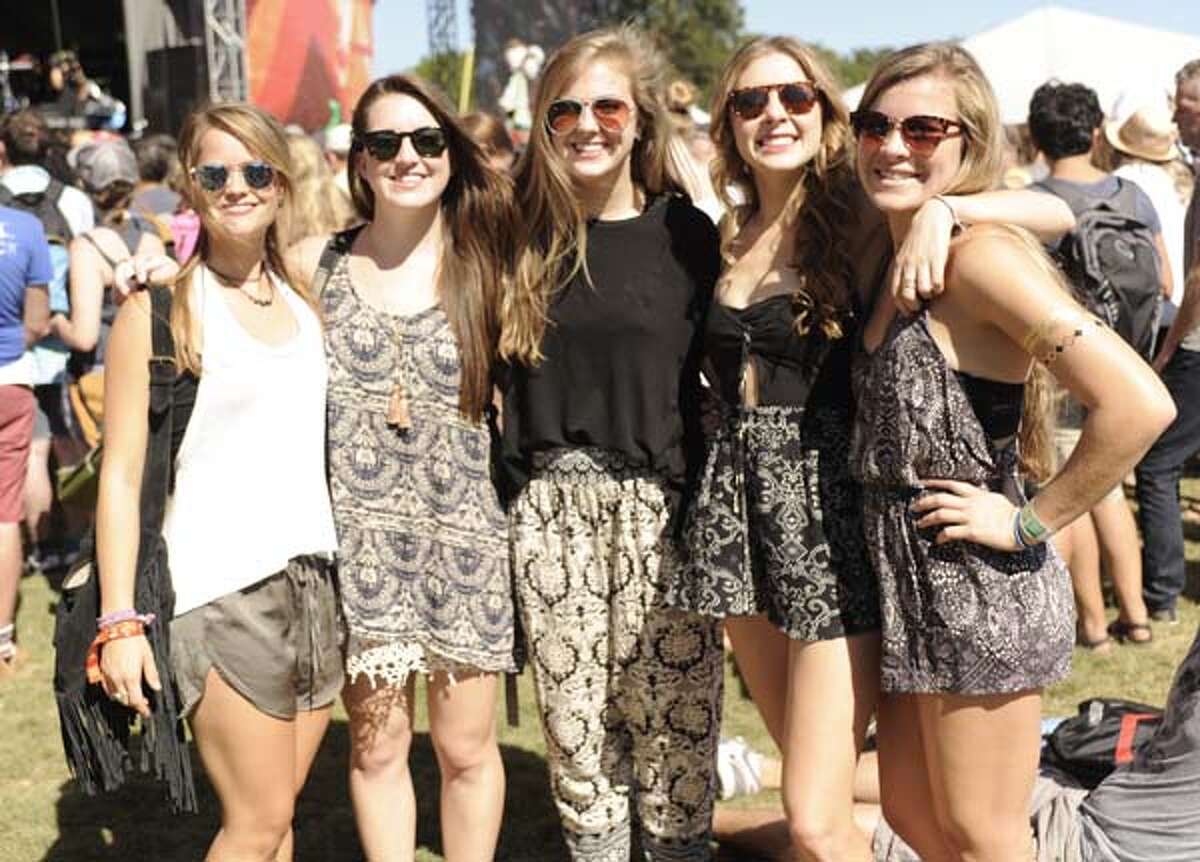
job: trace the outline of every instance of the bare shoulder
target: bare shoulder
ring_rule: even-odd
[[[1006,225],[973,225],[952,241],[947,268],[947,281],[953,292],[967,294],[976,299],[1011,299],[1028,291],[1059,290],[1056,270],[1036,238],[1024,230]]]
[[[290,247],[286,252],[285,261],[290,271],[299,279],[307,284],[311,282],[320,260],[321,254],[331,238],[331,235],[318,235],[303,239]]]

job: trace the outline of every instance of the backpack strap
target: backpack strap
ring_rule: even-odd
[[[317,268],[313,276],[311,287],[313,296],[320,300],[327,283],[340,258],[348,254],[358,234],[366,224],[362,224],[334,234],[327,242],[320,256]]]
[[[122,261],[115,260],[103,250],[90,231],[81,235],[81,239],[87,241],[100,255],[110,267],[114,268]]]
[[[1140,189],[1136,184],[1121,177],[1116,177],[1119,185],[1118,190],[1109,200],[1114,210],[1124,217],[1136,222],[1144,227],[1148,228],[1137,215],[1137,206]]]

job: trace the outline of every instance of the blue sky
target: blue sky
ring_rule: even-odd
[[[841,52],[855,47],[898,46],[932,38],[965,37],[1040,6],[1051,5],[1030,0],[989,0],[985,3],[973,3],[966,0],[929,0],[921,3],[886,0],[852,3],[809,2],[802,5],[795,0],[743,0],[749,31],[760,33],[785,33],[820,42]],[[375,32],[374,72],[378,75],[409,68],[427,52],[426,0],[376,0],[374,16]],[[1054,4],[1123,19],[1163,29],[1200,35],[1200,2],[1193,0],[1096,0],[1092,2],[1067,2]],[[461,43],[468,44],[471,35],[470,0],[458,0],[458,22]]]

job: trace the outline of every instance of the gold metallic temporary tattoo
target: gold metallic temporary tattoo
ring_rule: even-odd
[[[1030,329],[1022,341],[1022,348],[1043,364],[1049,366],[1091,329],[1103,325],[1099,319],[1081,310],[1072,308],[1057,308],[1047,318]]]

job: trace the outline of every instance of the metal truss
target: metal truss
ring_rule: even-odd
[[[427,8],[429,56],[437,56],[458,50],[458,36],[456,0],[427,0]]]
[[[245,0],[204,0],[205,43],[208,75],[209,97],[215,101],[229,101],[246,100],[249,94],[245,39]]]

